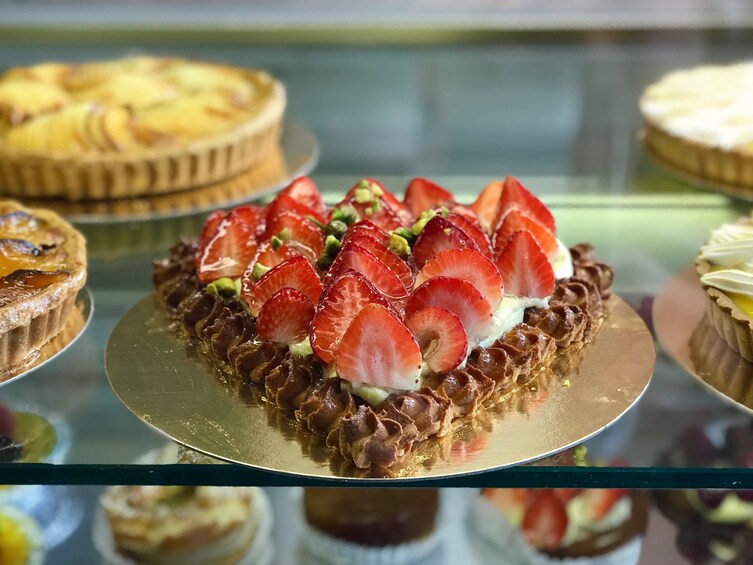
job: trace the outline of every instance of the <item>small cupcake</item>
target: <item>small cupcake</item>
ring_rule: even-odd
[[[254,488],[206,487],[121,486],[107,488],[100,500],[108,530],[95,526],[94,541],[107,562],[112,564],[167,565],[234,565],[269,562],[270,557],[259,545],[266,545],[271,523],[265,515],[269,510],[264,493]],[[256,556],[249,561],[252,551]]]
[[[527,565],[573,564],[584,565],[630,565],[638,562],[643,536],[646,530],[648,517],[648,501],[645,493],[618,489],[560,489],[540,490],[518,489],[485,489],[474,503],[471,514],[471,528],[481,538],[477,552],[484,562],[494,563],[505,562]]]
[[[41,531],[37,523],[30,517],[16,509],[7,506],[0,508],[0,564],[5,565],[42,565],[45,557]]]
[[[397,565],[414,562],[427,556],[435,550],[438,544],[437,526],[439,506],[439,492],[435,489],[329,488],[305,488],[302,503],[306,526],[304,530],[303,545],[307,551],[325,563],[340,564],[379,565],[384,564]]]

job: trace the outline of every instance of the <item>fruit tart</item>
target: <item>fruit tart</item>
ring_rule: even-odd
[[[96,200],[164,193],[219,182],[262,163],[277,148],[286,100],[284,86],[265,72],[181,59],[141,57],[71,65],[51,63],[7,70],[0,78],[0,191],[15,196],[61,198],[71,200]]]
[[[613,270],[595,260],[590,245],[582,244],[568,250],[555,236],[555,220],[545,205],[514,178],[488,185],[470,207],[458,203],[449,191],[425,179],[412,179],[401,202],[375,179],[360,180],[332,209],[326,205],[311,179],[298,178],[264,207],[248,205],[208,216],[197,242],[176,244],[169,259],[155,262],[153,280],[163,305],[234,379],[261,387],[268,402],[294,415],[300,427],[324,438],[335,456],[339,456],[361,468],[389,468],[403,461],[417,443],[449,434],[453,418],[473,417],[481,407],[536,376],[558,356],[558,350],[585,344],[596,332],[605,313],[605,300],[610,294]]]
[[[86,261],[85,242],[82,235],[55,213],[42,209],[28,209],[13,201],[0,201],[0,373],[5,372],[25,362],[43,345],[63,330],[74,305],[77,293],[84,286],[86,279]]]

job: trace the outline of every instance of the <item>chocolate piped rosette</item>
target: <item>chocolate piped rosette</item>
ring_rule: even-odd
[[[168,259],[154,263],[154,284],[164,305],[231,377],[261,387],[268,402],[295,415],[300,427],[325,438],[334,456],[341,456],[359,468],[396,466],[419,442],[449,434],[454,418],[469,417],[550,366],[557,357],[588,342],[602,322],[613,276],[611,268],[596,261],[588,243],[568,249],[556,236],[555,219],[545,205],[514,178],[488,185],[471,206],[460,205],[450,192],[425,179],[412,179],[401,202],[376,180],[364,179],[351,188],[342,201],[330,209],[310,179],[298,178],[266,206],[243,205],[228,212],[211,213],[196,243],[177,243]]]

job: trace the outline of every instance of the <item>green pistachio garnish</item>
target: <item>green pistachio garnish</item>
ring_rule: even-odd
[[[399,256],[403,257],[407,256],[411,254],[411,248],[409,242],[404,238],[394,232],[389,235],[389,249],[391,250]]]
[[[412,247],[418,237],[416,235],[411,228],[401,227],[401,228],[394,229],[392,233],[406,240],[408,244]]]
[[[332,218],[333,221],[340,221],[344,223],[348,226],[360,220],[358,213],[354,207],[346,204],[337,208],[333,211]]]
[[[344,235],[348,227],[344,221],[338,220],[334,220],[325,226],[324,231],[328,236],[333,236],[339,239]]]
[[[370,182],[365,179],[363,179],[359,181],[357,188],[363,189],[367,189],[370,188]]]
[[[561,384],[563,388],[569,388],[571,385],[570,380],[568,379],[564,379]]]
[[[275,236],[272,237],[276,237],[283,242],[287,242],[290,241],[291,237],[291,232],[289,228],[285,227]]]
[[[441,217],[446,218],[449,212],[449,210],[443,205],[442,207],[441,205],[440,211]]]
[[[306,357],[312,355],[313,351],[309,338],[308,337],[300,342],[294,343],[289,345],[289,349],[292,355],[296,357]]]
[[[437,215],[437,212],[433,210],[424,210],[420,215],[418,219],[411,228],[414,234],[419,235],[425,226],[431,219]]]
[[[585,466],[586,464],[587,449],[585,445],[581,444],[576,447],[574,451],[574,464],[577,466]]]
[[[254,282],[257,282],[265,273],[271,269],[271,268],[264,265],[258,262],[253,265],[251,276]]]
[[[334,258],[340,250],[342,245],[340,241],[332,235],[328,235],[325,240],[324,255],[331,258]]]
[[[316,261],[316,266],[320,271],[324,272],[328,270],[331,266],[333,261],[331,258],[326,255],[321,255]]]
[[[234,280],[235,288],[235,292],[236,296],[241,296],[242,284],[241,278],[238,278]]]
[[[217,295],[234,296],[241,294],[236,292],[236,284],[234,279],[227,277],[225,277],[212,282],[213,283],[208,284],[206,289],[209,293]]]
[[[271,246],[273,250],[277,250],[285,243],[284,240],[277,236],[272,236],[269,241]]]
[[[362,188],[358,187],[354,192],[354,198],[357,203],[361,204],[365,204],[373,202],[374,198],[374,194],[370,189],[366,188]]]
[[[316,218],[314,216],[310,215],[306,215],[305,218],[310,221],[317,225],[320,229],[325,229],[326,226]]]

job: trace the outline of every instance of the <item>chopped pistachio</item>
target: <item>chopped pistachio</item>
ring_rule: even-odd
[[[366,216],[370,216],[372,215],[374,211],[373,208],[370,207],[365,209],[364,212]]]
[[[443,230],[442,231],[448,236],[450,236],[452,232],[451,228],[448,227]]]
[[[444,218],[446,218],[449,212],[448,208],[446,206],[442,205],[440,209],[440,215]]]
[[[326,379],[334,378],[338,376],[337,374],[335,362],[331,362],[331,363],[325,366],[323,370],[323,378]]]
[[[570,380],[568,379],[564,379],[561,384],[563,388],[569,388],[571,385]]]
[[[384,195],[384,191],[382,189],[378,184],[374,183],[371,184],[371,189],[375,197],[380,198]]]
[[[366,189],[370,188],[370,184],[368,180],[366,179],[361,179],[363,180],[359,181],[357,188]]]
[[[331,258],[334,258],[340,250],[342,245],[338,239],[332,235],[328,235],[325,240],[324,255]]]
[[[344,235],[348,227],[344,221],[338,220],[334,220],[325,226],[324,230],[325,234],[334,236],[339,239]]]
[[[310,221],[317,225],[319,228],[323,229],[327,226],[320,221],[315,217],[311,215],[306,215],[305,218]]]
[[[392,251],[398,255],[403,257],[407,256],[411,254],[411,248],[408,241],[406,239],[394,232],[389,235],[389,247]]]
[[[271,268],[264,265],[258,262],[253,265],[251,276],[254,282],[258,281],[265,273],[271,269]]]
[[[316,261],[316,267],[321,271],[326,271],[329,269],[333,262],[331,258],[325,255],[321,255]]]
[[[286,227],[279,232],[276,236],[278,238],[283,242],[287,242],[290,241],[291,237],[291,232],[290,228]]]
[[[587,449],[585,445],[581,444],[576,447],[574,451],[574,462],[576,466],[585,466],[586,464]]]
[[[306,357],[312,355],[313,351],[309,338],[308,337],[303,340],[299,342],[295,343],[289,345],[289,349],[292,355],[296,357]]]
[[[280,237],[276,236],[272,236],[269,241],[271,246],[273,250],[278,250],[285,242]]]
[[[417,235],[421,233],[426,224],[430,220],[437,215],[436,211],[432,210],[424,210],[420,215],[418,219],[412,227],[412,231]]]
[[[392,233],[406,240],[411,247],[417,238],[417,237],[411,228],[402,227],[394,230]]]
[[[236,289],[235,282],[232,278],[226,277],[212,282],[207,287],[208,292],[216,295],[235,296],[236,294]]]
[[[374,199],[374,194],[370,189],[366,188],[362,188],[358,187],[354,192],[354,198],[356,202],[360,204],[364,204],[371,203]]]
[[[332,215],[332,221],[337,220],[341,221],[347,225],[351,225],[351,224],[356,222],[360,220],[358,213],[354,207],[346,204],[335,209]]]
[[[236,278],[238,279],[234,279],[235,291],[236,296],[241,296],[242,284],[241,278]]]

